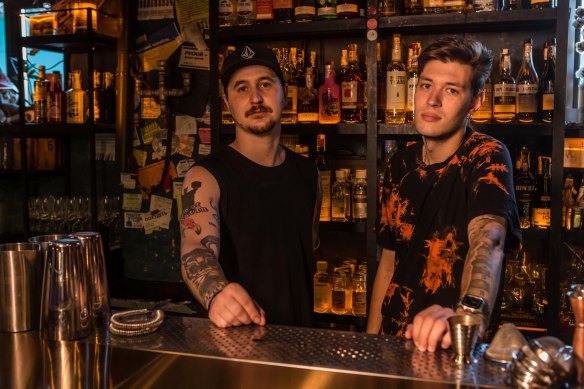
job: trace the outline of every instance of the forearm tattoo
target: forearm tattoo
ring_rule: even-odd
[[[204,248],[197,248],[185,254],[181,257],[181,261],[186,281],[190,284],[190,288],[199,302],[207,309],[209,309],[209,305],[214,296],[224,288],[228,282],[218,262],[218,258],[215,252],[219,253],[219,237],[215,236],[207,236],[200,241]]]
[[[182,212],[180,225],[181,231],[181,235],[184,239],[187,230],[192,230],[198,235],[200,235],[202,231],[201,225],[194,220],[193,216],[197,214],[209,212],[208,208],[202,205],[200,201],[195,201],[195,196],[197,191],[202,185],[200,181],[194,181],[187,187],[183,189],[183,212]],[[210,207],[213,207],[212,202]]]
[[[488,304],[490,313],[495,302],[499,284],[504,254],[504,247],[506,228],[506,220],[501,217],[493,215],[483,215],[472,219],[468,226],[469,244],[469,248],[464,266],[461,288],[461,295],[469,294],[482,297]]]

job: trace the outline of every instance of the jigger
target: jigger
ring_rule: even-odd
[[[77,232],[72,235],[82,243],[83,251],[83,259],[88,273],[89,283],[89,290],[90,308],[91,314],[96,322],[108,322],[110,310],[108,285],[107,280],[104,254],[101,236],[98,232]]]
[[[580,384],[584,383],[584,284],[577,284],[572,286],[571,290],[567,294],[570,301],[575,320],[575,324],[573,340],[573,349],[576,356],[576,366],[578,382]]]
[[[457,365],[469,365],[477,362],[476,358],[472,355],[473,351],[478,338],[481,321],[479,318],[468,315],[459,315],[448,318],[452,342],[452,347],[454,351],[454,355],[453,359]]]

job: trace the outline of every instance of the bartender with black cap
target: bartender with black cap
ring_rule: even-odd
[[[279,144],[281,131],[280,117],[286,101],[286,86],[277,58],[270,48],[252,45],[241,45],[225,59],[221,76],[224,92],[224,101],[234,120],[236,137],[232,143],[217,150],[196,164],[186,175],[183,184],[183,210],[181,218],[181,269],[184,280],[195,297],[208,310],[210,320],[220,328],[254,323],[260,325],[267,323],[306,326],[311,325],[313,258],[321,199],[319,174],[314,163]]]

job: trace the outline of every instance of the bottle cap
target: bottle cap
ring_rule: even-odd
[[[359,179],[363,179],[367,178],[367,170],[363,169],[357,169],[355,173],[356,178]]]
[[[335,173],[335,177],[338,179],[342,178],[343,179],[347,178],[346,177],[346,174],[345,170],[341,169],[342,170],[336,170]]]
[[[326,271],[328,267],[328,263],[325,261],[317,261],[317,270],[322,271]]]

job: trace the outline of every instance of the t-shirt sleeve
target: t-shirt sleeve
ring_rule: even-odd
[[[475,154],[475,158],[469,184],[469,221],[478,216],[491,214],[503,217],[507,220],[507,229],[506,246],[509,250],[518,248],[522,236],[519,224],[519,219],[513,183],[513,170],[510,155],[504,144],[493,139],[476,147],[470,154]]]

